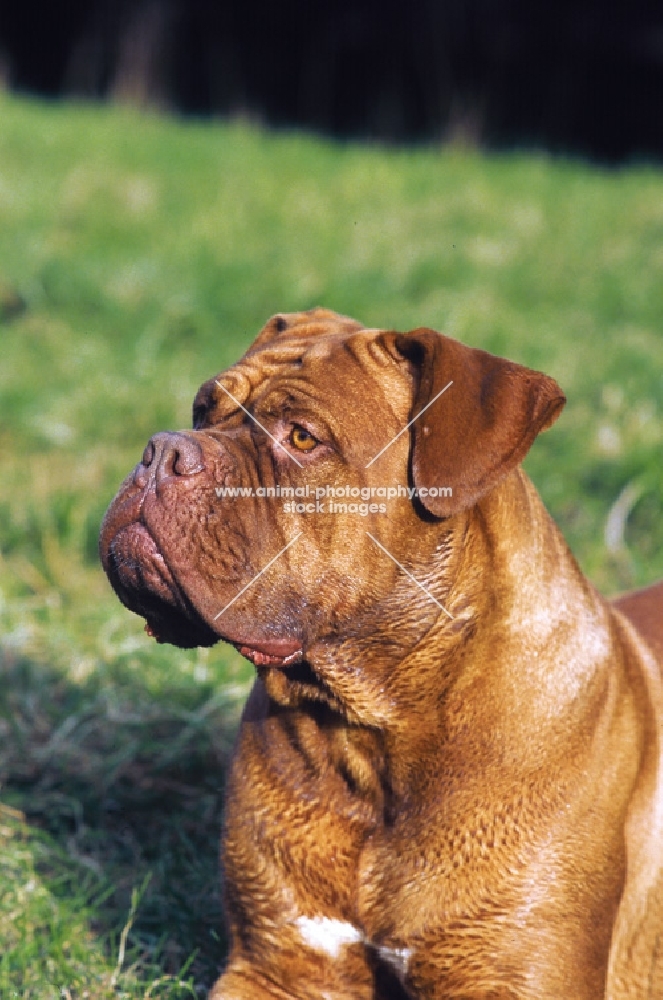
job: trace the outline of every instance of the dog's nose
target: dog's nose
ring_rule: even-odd
[[[147,444],[140,463],[135,470],[134,479],[137,486],[144,488],[153,480],[158,484],[167,478],[178,477],[190,477],[203,471],[205,467],[201,448],[195,440],[184,434],[173,432],[161,432],[154,435]]]

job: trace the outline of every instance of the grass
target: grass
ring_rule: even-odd
[[[40,104],[0,97],[0,539],[0,609],[2,676],[0,691],[0,995],[4,998],[203,997],[224,957],[217,855],[224,771],[251,669],[228,648],[183,652],[154,645],[111,593],[97,563],[96,538],[104,508],[154,430],[189,426],[191,400],[199,382],[233,362],[271,313],[325,304],[375,325],[403,329],[426,325],[553,374],[570,400],[558,425],[536,443],[526,465],[585,570],[607,593],[663,576],[663,337],[663,175],[648,165],[612,172],[533,154],[490,156],[450,148],[391,151],[267,133],[243,124],[182,123],[111,108]],[[620,497],[631,497],[629,514],[607,547],[605,524]]]

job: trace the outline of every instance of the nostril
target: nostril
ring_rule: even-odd
[[[204,471],[204,466],[202,450],[197,441],[182,433],[170,432],[161,432],[153,437],[149,443],[146,452],[152,447],[153,452],[151,456],[151,463],[156,466],[157,480],[172,476],[177,477],[191,476]]]
[[[204,470],[204,464],[202,460],[202,452],[198,443],[184,435],[177,435],[173,434],[164,450],[164,454],[162,458],[162,465],[167,466],[172,473],[177,476],[184,476],[193,475]]]
[[[152,463],[155,456],[155,448],[154,444],[152,440],[150,440],[144,450],[141,462],[142,466],[149,467]]]
[[[173,451],[172,468],[174,474],[180,476],[191,475],[196,473],[202,471],[204,467],[201,458],[201,453],[199,448],[196,444],[194,449],[188,448],[184,450],[179,447]]]
[[[196,475],[205,469],[202,450],[198,442],[184,434],[173,432],[160,432],[152,437],[145,448],[141,461],[134,471],[134,481],[139,488],[144,489],[152,483],[157,485],[171,478],[182,478]]]

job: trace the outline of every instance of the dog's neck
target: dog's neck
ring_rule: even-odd
[[[605,697],[608,678],[610,616],[604,601],[576,570],[573,557],[525,473],[516,469],[473,508],[437,525],[440,543],[421,582],[445,604],[442,611],[405,578],[398,585],[413,588],[408,601],[398,591],[366,613],[363,620],[339,642],[323,643],[311,666],[328,688],[339,727],[349,733],[374,730],[386,741],[383,759],[397,761],[405,784],[428,755],[439,760],[442,746],[467,769],[475,757],[482,769],[514,765],[520,772],[536,765],[538,753],[569,753],[568,734],[582,729],[584,716],[596,717],[595,704]],[[520,511],[509,532],[503,531],[503,510]],[[400,619],[397,631],[392,628],[400,607],[416,609]],[[309,706],[317,719],[318,708]]]
[[[451,618],[443,611],[427,620],[407,654],[395,659],[387,636],[378,627],[370,650],[361,634],[348,637],[342,653],[325,661],[341,701],[353,705],[351,713],[314,704],[284,707],[288,733],[316,731],[316,752],[350,785],[352,798],[359,797],[374,818],[404,809],[406,801],[435,802],[425,791],[429,781],[444,787],[450,809],[465,810],[464,799],[478,796],[486,785],[503,788],[506,797],[543,770],[557,774],[557,789],[564,789],[563,774],[581,746],[614,711],[619,684],[609,657],[610,614],[602,600],[574,569],[573,558],[526,475],[517,470],[470,512],[440,526],[455,551],[445,560],[449,575],[441,582],[433,565],[427,583],[441,586]],[[516,533],[503,532],[500,512],[514,504],[521,513]]]
[[[526,474],[518,468],[466,515],[472,522],[446,601],[453,620],[441,613],[427,635],[421,651],[416,647],[393,671],[387,691],[404,710],[392,712],[390,758],[403,762],[403,772],[411,781],[413,756],[423,761],[428,753],[440,761],[442,744],[448,748],[448,760],[462,766],[465,784],[475,761],[482,771],[512,767],[519,774],[541,766],[545,758],[570,753],[587,719],[597,719],[597,707],[615,686],[610,664],[610,613],[604,601],[577,571],[573,557]],[[502,511],[519,510],[509,533],[503,530]]]

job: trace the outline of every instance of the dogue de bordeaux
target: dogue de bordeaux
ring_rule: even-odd
[[[424,1000],[561,1000],[663,998],[663,792],[662,739],[663,583],[609,603],[588,583],[520,464],[537,434],[554,423],[565,401],[554,379],[426,329],[403,333],[371,329],[325,309],[273,316],[240,362],[202,386],[194,402],[194,430],[156,433],[105,515],[100,544],[103,565],[122,603],[143,617],[156,640],[186,647],[228,641],[256,665],[257,679],[244,712],[228,780],[223,849],[226,905],[232,945],[227,968],[210,993],[212,1000]]]

